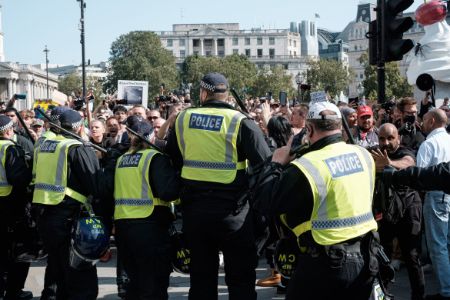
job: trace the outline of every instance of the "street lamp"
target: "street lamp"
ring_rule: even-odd
[[[364,86],[360,83],[362,82],[359,82],[357,87],[358,97],[361,97],[362,99],[364,92]]]
[[[51,99],[49,97],[49,82],[48,65],[49,62],[48,57],[48,52],[50,51],[47,47],[47,45],[45,45],[45,49],[42,51],[45,52],[46,62],[46,79],[47,91],[47,95],[46,100],[47,100]]]
[[[81,36],[80,40],[82,51],[82,98],[85,102],[86,100],[86,84],[85,63],[85,37],[84,16],[84,10],[86,7],[86,3],[85,5],[84,0],[77,0],[77,2],[80,2],[81,15],[80,22],[80,28]],[[88,102],[86,105],[87,105],[88,108]]]
[[[301,85],[303,81],[303,77],[301,73],[299,71],[295,77],[295,81],[297,85],[298,91],[297,101],[302,101],[303,103],[303,99],[301,99]]]

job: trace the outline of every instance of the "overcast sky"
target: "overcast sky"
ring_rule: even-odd
[[[290,21],[313,20],[316,13],[321,17],[316,20],[319,28],[325,28],[332,31],[341,31],[348,23],[356,18],[358,0],[315,0],[311,1],[301,0],[225,0],[220,2],[211,0],[125,0],[85,0],[86,4],[85,18],[86,36],[86,59],[90,59],[92,63],[108,60],[111,43],[120,35],[136,30],[168,31],[172,29],[172,24],[183,23],[214,23],[227,22],[240,23],[240,29],[263,28],[289,28]],[[0,0],[2,7],[2,28],[4,35],[4,45],[6,61],[34,64],[45,63],[45,56],[43,51],[46,44],[50,50],[49,55],[50,64],[80,64],[81,56],[79,24],[80,10],[79,2],[75,0]],[[409,10],[413,10],[424,2],[416,0]]]

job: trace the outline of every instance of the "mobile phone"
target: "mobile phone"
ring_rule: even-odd
[[[287,93],[284,91],[280,91],[279,93],[279,97],[280,105],[282,106],[286,106],[287,102]]]
[[[24,94],[14,94],[14,98],[18,100],[22,100],[26,99],[26,96],[28,95]]]

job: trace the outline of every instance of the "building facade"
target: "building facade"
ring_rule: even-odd
[[[16,101],[16,108],[20,110],[26,108],[30,108],[35,100],[43,99],[47,99],[47,80],[46,71],[37,68],[30,65],[5,62],[0,62],[0,99],[4,101],[11,99],[14,94],[26,94],[27,96],[25,101],[20,100]],[[49,73],[48,81],[49,87],[48,89],[49,97],[51,97],[54,90],[58,88],[58,76]]]
[[[165,31],[157,32],[161,40],[162,45],[175,56],[177,64],[181,65],[187,56],[193,55],[222,57],[234,54],[244,55],[259,68],[270,67],[281,65],[290,74],[295,75],[306,70],[308,59],[314,59],[318,58],[317,43],[317,32],[314,23],[306,21],[297,26],[286,29],[262,29],[258,28],[247,30],[241,30],[238,23],[187,24],[173,24],[173,31]],[[312,43],[311,46],[305,43]]]

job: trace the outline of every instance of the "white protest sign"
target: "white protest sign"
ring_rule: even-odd
[[[310,95],[310,104],[316,103],[319,102],[325,102],[327,101],[327,97],[325,92],[323,91],[319,91],[317,92],[311,92]]]

